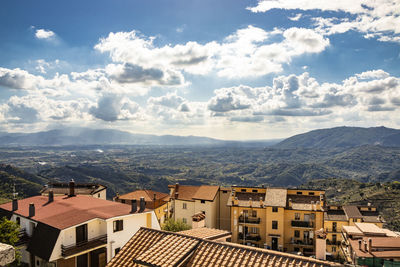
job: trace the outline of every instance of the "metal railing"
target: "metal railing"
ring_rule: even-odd
[[[239,223],[243,223],[256,224],[260,224],[261,219],[258,217],[246,217],[242,215],[240,215],[239,218]]]
[[[310,228],[314,228],[314,222],[310,221],[304,221],[296,220],[292,220],[291,222],[291,226],[295,227]]]
[[[70,256],[83,251],[103,245],[107,244],[107,235],[103,235],[91,239],[67,246],[61,245],[61,249],[62,255],[63,257]]]
[[[15,246],[20,246],[24,245],[28,243],[30,239],[30,237],[27,233],[25,228],[22,229],[21,228],[18,234],[18,238],[19,238],[17,242],[16,241]]]
[[[248,241],[246,240],[253,241],[259,241],[261,240],[261,236],[258,234],[253,234],[249,233],[245,235],[245,240]],[[244,238],[244,237],[243,233],[239,233],[238,235],[238,239],[243,240]]]
[[[290,243],[293,244],[298,245],[313,246],[314,244],[313,240],[303,239],[294,239],[293,241],[292,239]]]

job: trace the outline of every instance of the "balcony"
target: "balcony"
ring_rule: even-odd
[[[314,222],[310,221],[303,221],[297,220],[293,220],[291,221],[291,225],[292,227],[309,228],[314,228]]]
[[[62,245],[61,246],[62,255],[63,257],[67,257],[78,253],[84,251],[92,249],[107,244],[107,235],[103,235],[95,238],[89,239],[87,241],[83,241],[75,244],[66,246]]]
[[[337,228],[327,228],[324,230],[328,233],[339,233],[337,230]]]
[[[299,246],[314,246],[314,244],[313,240],[307,239],[293,239],[295,240],[291,240],[290,244],[296,245]]]
[[[260,218],[256,217],[246,217],[242,215],[240,216],[239,217],[239,223],[254,224],[260,224]]]
[[[258,234],[252,234],[248,233],[247,235],[246,233],[245,240],[248,241],[259,241],[261,240],[261,236]],[[238,239],[243,240],[243,233],[239,233],[238,235]]]
[[[29,235],[27,233],[25,228],[19,231],[18,236],[19,240],[15,243],[15,246],[22,246],[28,243],[30,239]]]
[[[328,245],[340,246],[341,245],[341,241],[336,240],[336,241],[331,240],[327,239],[326,242],[327,246]]]

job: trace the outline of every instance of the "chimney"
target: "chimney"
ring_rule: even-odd
[[[368,252],[372,252],[372,239],[370,238],[368,238]]]
[[[12,201],[12,211],[14,211],[18,210],[18,201],[15,197]]]
[[[73,179],[71,179],[69,183],[69,195],[67,196],[71,197],[75,196],[75,183]]]
[[[136,199],[132,199],[134,200],[131,200],[131,212],[129,213],[136,213],[137,211],[137,203]]]
[[[34,217],[35,215],[35,207],[34,203],[30,203],[29,206],[29,217]]]
[[[138,211],[143,212],[145,209],[145,204],[146,204],[143,196],[142,198],[141,196],[140,201],[140,210]]]
[[[156,194],[154,194],[153,197],[153,209],[156,209]]]
[[[48,194],[48,203],[55,201],[54,200],[54,194],[53,190],[50,190]]]
[[[249,199],[249,206],[252,207],[253,202],[251,196]]]
[[[361,252],[362,248],[362,240],[358,240],[358,246],[359,244],[358,248]]]

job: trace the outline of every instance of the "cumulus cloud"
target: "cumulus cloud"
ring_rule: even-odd
[[[340,83],[320,83],[314,78],[310,77],[307,72],[300,75],[279,76],[274,79],[272,86],[259,87],[255,88],[243,85],[229,88],[218,89],[214,91],[215,96],[208,101],[207,107],[214,117],[226,117],[229,121],[244,122],[258,122],[265,121],[265,117],[291,118],[300,117],[319,117],[323,120],[329,120],[333,118],[348,118],[357,116],[367,118],[371,113],[382,112],[394,112],[400,107],[400,79],[392,76],[381,70],[372,70],[352,76]]]
[[[24,70],[22,70],[18,68],[12,70],[10,69],[0,67],[0,86],[1,86],[13,89],[33,89],[36,85],[38,83],[44,80],[42,77],[38,77],[31,74]]]
[[[49,30],[41,29],[37,29],[35,33],[35,37],[38,39],[50,39],[54,37],[55,37],[55,33],[53,31]]]
[[[139,111],[140,108],[138,104],[125,97],[121,95],[113,94],[108,93],[101,96],[98,101],[97,105],[90,107],[89,113],[98,119],[105,121],[111,122],[119,120],[126,120],[134,118],[135,114]]]
[[[313,0],[298,0],[294,1],[278,0],[261,0],[256,6],[247,8],[253,12],[267,12],[273,9],[298,10],[307,11],[314,10],[318,10],[332,13],[326,13],[327,16],[314,18],[318,31],[326,35],[341,33],[351,30],[355,30],[364,33],[365,38],[378,38],[379,41],[387,41],[400,42],[400,25],[397,20],[400,14],[400,2],[395,0],[359,0],[349,1],[343,0],[335,1]],[[336,13],[345,12],[352,16],[344,18]]]
[[[281,71],[282,65],[290,62],[293,57],[308,53],[318,53],[324,50],[329,44],[329,40],[309,29],[297,28],[291,28],[284,31],[278,30],[266,31],[258,27],[248,26],[233,33],[225,38],[220,42],[210,42],[203,44],[195,42],[189,42],[185,44],[158,46],[154,44],[155,37],[146,37],[136,31],[126,32],[110,33],[108,37],[102,39],[94,48],[101,52],[110,54],[113,61],[124,66],[133,66],[137,69],[156,70],[159,75],[163,72],[165,77],[173,77],[173,84],[183,80],[182,75],[186,73],[204,75],[214,71],[221,77],[243,77],[258,76]],[[279,42],[271,42],[270,37],[281,36],[283,40]]]

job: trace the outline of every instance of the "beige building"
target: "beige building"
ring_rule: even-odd
[[[205,227],[222,229],[226,230],[230,230],[230,212],[226,204],[229,197],[229,189],[223,188],[216,186],[200,185],[202,186],[192,186],[175,184],[169,186],[170,192],[170,216],[175,220],[181,219],[190,226],[193,226],[193,220],[198,217],[199,212],[205,214]]]
[[[67,195],[69,194],[70,182],[74,183],[74,191],[75,189],[74,195],[87,195],[92,197],[106,200],[107,187],[103,185],[95,183],[76,183],[72,180],[69,182],[55,182],[49,183],[43,187],[39,194],[47,196],[51,190],[53,192],[54,196]]]

